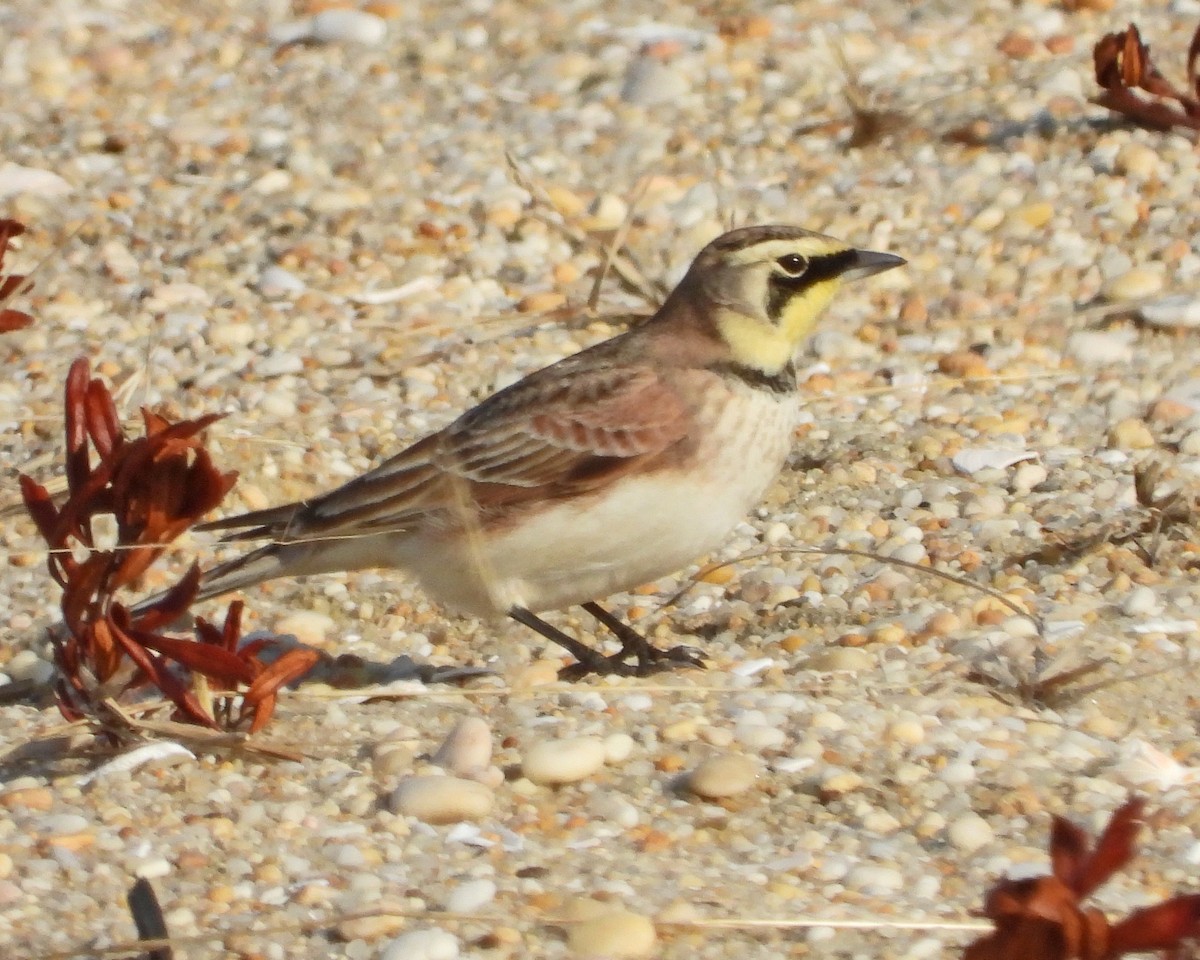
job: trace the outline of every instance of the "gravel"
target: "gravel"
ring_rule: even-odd
[[[61,388],[70,360],[88,354],[131,424],[140,405],[226,416],[208,431],[217,465],[241,472],[227,509],[268,507],[342,482],[521,375],[617,332],[648,303],[610,275],[594,317],[584,309],[607,243],[633,210],[627,245],[647,277],[670,285],[726,223],[793,222],[908,258],[910,266],[845,289],[800,363],[803,412],[793,459],[761,505],[710,558],[611,603],[658,642],[702,648],[708,671],[557,686],[558,652],[520,626],[449,618],[403,578],[382,570],[272,584],[247,593],[247,630],[276,628],[343,660],[340,675],[403,677],[375,698],[318,680],[283,694],[265,738],[301,756],[287,761],[203,744],[118,761],[71,730],[47,701],[0,705],[0,883],[0,938],[17,957],[99,949],[135,936],[123,897],[136,876],[151,877],[182,955],[344,958],[492,956],[830,957],[951,955],[969,932],[838,928],[838,920],[964,921],[997,875],[1042,873],[1050,813],[1096,829],[1134,786],[1159,810],[1135,876],[1106,892],[1111,913],[1195,883],[1194,637],[1200,613],[1194,526],[1139,504],[1134,475],[1155,469],[1157,493],[1194,503],[1200,471],[1194,332],[1200,277],[1199,153],[1189,138],[1128,128],[1091,105],[1091,41],[1135,18],[1163,68],[1182,67],[1195,7],[1119,1],[1105,14],[1044,3],[792,3],[719,19],[696,5],[615,3],[368,4],[349,12],[316,3],[147,5],[11,0],[0,13],[2,212],[30,224],[10,265],[35,271],[31,328],[2,336],[0,459],[44,482],[62,475]],[[31,523],[14,513],[1,522],[0,684],[49,676],[42,632],[59,602]],[[871,105],[907,118],[880,141],[849,149],[850,123],[836,43]],[[150,587],[224,554],[206,534],[184,537]],[[485,668],[451,685],[413,680],[413,663]],[[979,145],[942,136],[984,119],[992,133]],[[705,920],[795,921],[815,928],[705,926]],[[554,624],[590,637],[586,619],[568,610]],[[1091,664],[1096,669],[1062,688],[1042,681]]]

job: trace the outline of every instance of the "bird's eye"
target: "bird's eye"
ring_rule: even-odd
[[[778,266],[787,274],[792,277],[798,277],[804,273],[808,266],[808,259],[801,255],[796,253],[790,253],[778,258],[777,262]]]

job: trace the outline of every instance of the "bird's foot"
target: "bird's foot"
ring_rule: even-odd
[[[621,650],[608,656],[597,654],[582,658],[560,670],[558,675],[561,680],[574,681],[590,676],[614,676],[645,677],[677,669],[692,668],[704,669],[706,665],[701,652],[695,648],[681,645],[666,649],[652,646],[639,635],[640,643],[635,644],[624,642]]]

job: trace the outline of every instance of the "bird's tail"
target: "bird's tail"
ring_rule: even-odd
[[[297,543],[293,544],[270,544],[205,570],[202,574],[198,590],[193,602],[203,601],[237,590],[247,588],[277,577],[309,572],[304,561],[312,551],[311,544]],[[132,614],[140,613],[166,595],[165,591],[140,601],[131,608]]]

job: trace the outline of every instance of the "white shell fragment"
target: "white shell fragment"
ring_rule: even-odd
[[[952,457],[952,464],[959,472],[968,475],[987,469],[1004,469],[1018,463],[1036,458],[1037,452],[1029,450],[1015,450],[996,448],[963,448]]]

